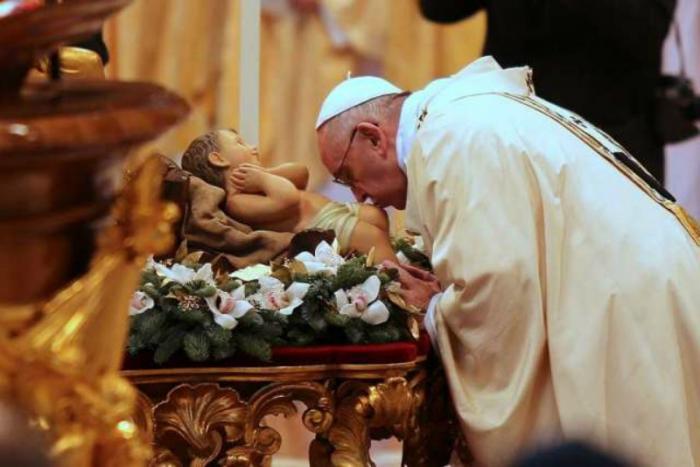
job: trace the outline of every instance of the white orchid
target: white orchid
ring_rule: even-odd
[[[140,291],[136,291],[132,297],[129,308],[129,315],[132,316],[138,315],[148,310],[153,308],[155,304],[153,299],[145,293]]]
[[[154,267],[157,274],[169,280],[183,285],[189,282],[201,280],[205,282],[209,285],[215,286],[212,267],[210,263],[207,263],[202,266],[196,271],[186,266],[179,264],[174,264],[171,268],[159,263],[154,263]]]
[[[284,285],[281,281],[273,277],[268,276],[259,279],[260,289],[255,295],[251,296],[251,300],[255,300],[262,308],[276,311],[284,315],[291,315],[293,311],[303,303],[303,299],[310,288],[310,284],[298,282],[294,282],[285,290]]]
[[[213,314],[214,320],[222,328],[230,330],[235,328],[238,323],[238,319],[242,317],[250,310],[255,307],[245,299],[245,286],[243,284],[231,293],[219,290],[215,296],[207,297],[205,299],[210,310]]]
[[[309,252],[303,252],[298,254],[295,259],[303,263],[308,273],[313,274],[321,272],[325,272],[335,274],[339,266],[340,266],[345,262],[342,256],[337,253],[333,247],[323,240],[322,242],[318,244],[313,255]]]
[[[369,324],[374,325],[382,324],[388,320],[390,314],[388,309],[384,303],[378,299],[381,283],[378,276],[372,275],[362,284],[354,287],[348,292],[342,289],[335,291],[336,304],[340,314],[355,318],[360,318]]]

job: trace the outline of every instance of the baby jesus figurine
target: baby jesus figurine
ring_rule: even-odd
[[[182,168],[210,184],[223,188],[226,193],[225,212],[233,219],[248,225],[253,229],[295,233],[310,229],[334,230],[342,254],[354,251],[367,255],[374,248],[375,264],[387,260],[396,261],[396,256],[390,242],[388,220],[385,212],[374,206],[356,203],[337,203],[317,193],[305,191],[308,180],[308,170],[300,164],[292,163],[266,168],[261,166],[257,148],[247,145],[235,130],[216,130],[197,138],[189,146],[182,157]]]

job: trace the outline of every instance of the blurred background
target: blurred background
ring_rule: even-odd
[[[320,104],[327,93],[350,72],[354,75],[370,74],[383,75],[405,89],[416,89],[436,77],[453,73],[480,55],[485,35],[485,17],[482,13],[458,24],[446,26],[432,24],[422,19],[417,2],[406,0],[262,0],[260,91],[260,151],[266,165],[292,160],[305,163],[311,171],[310,189],[335,191],[327,185],[328,175],[317,157],[314,124]],[[105,26],[104,36],[111,57],[106,73],[112,78],[155,81],[178,92],[191,102],[193,110],[188,120],[151,147],[176,158],[192,139],[212,128],[223,127],[239,128],[239,91],[239,28],[240,0],[138,0]],[[337,195],[345,198],[346,192],[338,190]]]
[[[331,88],[350,73],[354,75],[371,74],[384,76],[406,90],[418,89],[431,80],[457,71],[482,54],[487,32],[487,15],[481,11],[450,25],[431,23],[422,17],[416,0],[262,0],[260,84],[260,151],[265,166],[295,160],[308,166],[311,174],[310,189],[322,192],[338,200],[350,200],[352,195],[343,188],[332,184],[318,157],[314,129],[316,115],[322,101]],[[247,115],[239,115],[239,69],[241,0],[135,0],[132,5],[105,25],[104,37],[110,56],[107,75],[111,78],[157,82],[179,93],[191,103],[193,110],[188,120],[149,147],[177,160],[191,140],[213,128],[238,128]],[[700,88],[700,0],[677,0],[672,27],[663,47],[662,73],[688,76],[697,93]],[[665,183],[682,204],[696,217],[700,217],[700,139],[696,136],[666,147]],[[276,420],[269,422],[284,432],[282,451],[274,463],[281,466],[306,465],[306,447],[310,438],[298,419],[291,422]],[[400,457],[397,442],[385,442],[375,446],[374,458],[379,466],[399,465]]]

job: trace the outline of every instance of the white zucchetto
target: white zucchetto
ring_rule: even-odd
[[[404,91],[388,81],[378,77],[372,76],[363,76],[346,79],[334,87],[325,99],[320,109],[316,124],[316,129],[320,128],[325,122],[352,108],[375,98],[391,94],[397,94]]]

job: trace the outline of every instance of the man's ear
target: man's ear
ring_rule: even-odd
[[[208,154],[207,159],[210,164],[215,167],[220,168],[228,168],[231,164],[223,158],[219,152],[214,151]]]
[[[364,137],[368,139],[373,148],[380,150],[382,153],[385,152],[388,142],[386,135],[382,129],[376,124],[369,122],[363,122],[358,124],[357,129]]]

